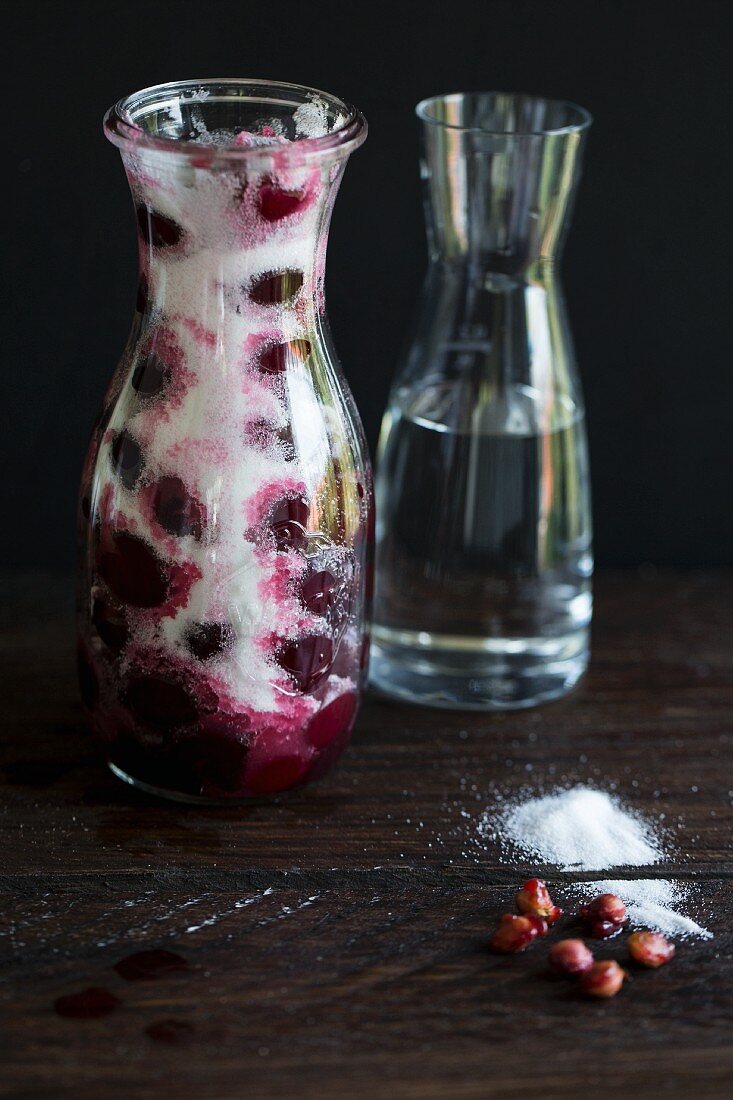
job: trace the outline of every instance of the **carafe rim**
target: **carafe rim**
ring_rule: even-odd
[[[167,82],[149,86],[121,98],[106,112],[103,123],[105,135],[116,147],[133,152],[148,150],[199,162],[208,156],[218,164],[247,163],[270,159],[275,154],[290,153],[309,160],[327,155],[346,155],[362,144],[367,136],[367,121],[358,109],[330,93],[304,85],[257,78],[231,77],[212,77]],[[243,146],[230,143],[210,143],[148,131],[137,123],[144,115],[173,102],[204,103],[213,97],[239,98],[268,105],[290,106],[294,109],[317,100],[326,106],[334,127],[322,135],[298,137],[283,144],[269,142],[258,145]]]
[[[593,116],[588,110],[573,101],[524,93],[507,92],[499,90],[480,90],[469,92],[457,92],[435,95],[422,99],[415,107],[416,116],[425,124],[457,132],[480,134],[519,140],[524,138],[562,136],[584,132],[592,126]],[[466,99],[489,101],[503,99],[516,108],[524,102],[547,112],[566,113],[568,120],[564,125],[552,126],[534,126],[520,129],[505,126],[467,125],[438,116],[440,108],[450,110]]]

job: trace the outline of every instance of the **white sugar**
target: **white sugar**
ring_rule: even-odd
[[[313,96],[308,102],[304,102],[292,113],[296,126],[296,132],[299,137],[314,138],[327,134],[329,130],[328,113],[327,104],[317,96]]]
[[[652,865],[664,858],[663,846],[651,826],[641,818],[624,809],[618,800],[607,793],[581,786],[524,801],[494,815],[487,811],[479,822],[479,832],[485,836],[493,836],[506,848],[512,848],[524,855],[556,866],[563,870],[603,870],[615,867]]]
[[[690,898],[692,890],[689,884],[667,879],[639,879],[634,880],[610,880],[575,884],[571,889],[572,893],[584,898],[591,898],[605,892],[616,894],[625,902],[631,925],[648,929],[652,929],[677,938],[712,938],[712,933],[678,910]]]
[[[506,859],[519,856],[544,864],[551,864],[563,871],[599,871],[617,867],[645,867],[667,859],[662,838],[650,822],[625,808],[617,797],[592,788],[579,786],[524,800],[483,814],[477,829],[482,837],[496,839]],[[631,879],[576,883],[569,886],[570,893],[581,898],[591,898],[605,892],[619,895],[626,904],[631,924],[636,927],[653,929],[677,938],[695,937],[707,939],[713,934],[680,910],[692,899],[692,885],[669,879]]]

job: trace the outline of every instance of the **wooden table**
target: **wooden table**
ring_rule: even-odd
[[[485,716],[421,710],[372,699],[359,721],[353,746],[338,771],[315,787],[265,807],[212,809],[165,804],[126,788],[105,769],[82,722],[73,673],[71,587],[67,578],[6,576],[4,586],[2,890],[0,920],[0,1042],[5,1047],[0,1096],[29,1097],[496,1097],[731,1095],[730,853],[733,717],[733,576],[648,574],[599,578],[592,669],[573,698],[533,711]],[[504,862],[497,847],[477,835],[478,818],[498,797],[523,787],[582,781],[617,790],[630,807],[666,817],[677,856],[648,874],[695,880],[698,896],[690,912],[716,933],[714,941],[680,944],[676,960],[661,971],[640,972],[613,1002],[588,1001],[570,983],[548,977],[542,945],[511,959],[490,955],[486,937],[523,879],[538,867]],[[112,967],[119,959],[144,948],[167,948],[185,957],[190,968],[153,981],[126,982]],[[123,1002],[117,1011],[100,1019],[64,1019],[52,1010],[55,998],[91,986],[106,988]],[[165,1042],[149,1038],[145,1028],[169,1017],[188,1025]],[[548,869],[544,871],[561,901],[574,877]],[[601,952],[623,958],[623,945],[614,941]]]

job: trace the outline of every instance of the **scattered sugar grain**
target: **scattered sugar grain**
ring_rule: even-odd
[[[609,880],[574,884],[570,889],[572,894],[582,898],[591,898],[605,892],[616,894],[625,902],[631,926],[654,930],[679,939],[691,938],[712,939],[714,934],[678,910],[692,897],[692,887],[687,883],[664,879],[638,879],[634,880]]]

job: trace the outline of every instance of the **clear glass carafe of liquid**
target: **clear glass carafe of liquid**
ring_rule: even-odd
[[[424,157],[422,161],[430,262],[415,331],[391,394],[382,427],[377,464],[377,563],[372,660],[372,682],[394,696],[441,707],[500,709],[529,706],[565,693],[577,682],[588,664],[592,561],[590,495],[584,408],[556,263],[579,170],[580,154],[591,117],[580,107],[563,102],[496,92],[439,97],[422,102],[416,111],[423,124]]]

